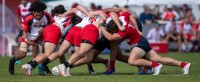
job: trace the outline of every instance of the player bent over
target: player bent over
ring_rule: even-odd
[[[24,19],[24,23],[22,24],[23,32],[23,36],[21,42],[20,48],[17,54],[18,55],[15,55],[11,60],[10,58],[9,67],[9,72],[10,74],[14,74],[14,65],[16,61],[21,59],[25,57],[27,53],[27,49],[29,45],[35,45],[41,40],[42,40],[41,36],[43,31],[43,28],[48,25],[52,23],[52,20],[50,15],[46,12],[43,11],[46,9],[46,5],[42,2],[38,1],[35,1],[31,6],[29,9],[29,10],[31,13],[25,16]]]
[[[131,15],[127,12],[124,12],[119,18],[122,23],[126,29],[126,30],[122,32],[122,31],[119,30],[117,33],[112,34],[105,30],[105,28],[103,26],[99,28],[103,31],[102,32],[107,39],[111,41],[116,40],[126,40],[128,43],[132,48],[128,61],[128,62],[130,65],[139,66],[146,66],[153,67],[154,71],[154,74],[152,75],[159,75],[160,73],[161,67],[162,69],[162,64],[174,66],[178,66],[182,68],[183,72],[183,74],[188,74],[190,69],[191,63],[184,62],[175,60],[175,59],[170,58],[166,57],[162,57],[159,55],[153,50],[151,48],[149,45],[149,42],[142,36],[137,32],[138,31],[131,26],[127,25],[125,25],[129,23],[129,19],[127,18]],[[143,58],[144,56],[145,58],[145,59]]]

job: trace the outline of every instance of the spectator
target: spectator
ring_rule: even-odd
[[[151,11],[149,7],[145,5],[142,7],[144,8],[144,12],[140,14],[140,17],[139,17],[142,23],[147,24],[151,24],[154,20],[153,15],[149,12]]]
[[[184,18],[189,18],[189,21],[193,22],[194,20],[195,22],[195,18],[193,14],[191,9],[190,9],[186,10],[186,11],[184,15]]]
[[[200,49],[200,19],[198,22],[193,25],[193,28],[195,32],[196,37],[197,35],[198,45],[198,49]]]
[[[152,11],[152,15],[153,15],[155,19],[161,19],[160,14],[161,16],[160,9],[159,5],[155,5],[154,9]]]
[[[189,18],[185,18],[180,24],[180,27],[181,37],[184,41],[185,48],[184,51],[189,51],[190,50],[188,46],[189,41],[190,41],[194,44],[195,43],[196,45],[196,41],[197,39],[195,35],[195,32],[192,27],[193,26],[193,22],[189,21]]]
[[[115,8],[119,8],[119,5],[116,4],[112,7]]]
[[[181,8],[179,13],[182,20],[183,18],[184,20],[184,15],[186,12],[186,11],[190,9],[188,5],[186,4],[184,4]]]
[[[102,6],[100,4],[97,8],[97,10],[101,10],[102,8]]]
[[[155,23],[153,28],[149,30],[148,34],[147,35],[147,39],[151,42],[160,42],[162,39],[163,41],[162,37],[164,34],[162,30],[161,31],[159,27],[161,26],[157,23]]]
[[[174,18],[173,20],[172,20],[166,24],[165,29],[165,39],[167,42],[172,41],[173,41],[177,42],[178,46],[178,51],[181,52],[181,44],[180,31],[179,26],[176,22]]]
[[[172,20],[174,17],[177,21],[179,18],[179,17],[178,13],[174,10],[173,10],[171,5],[168,5],[167,8],[162,15],[161,18],[165,20]]]

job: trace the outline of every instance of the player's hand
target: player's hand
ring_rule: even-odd
[[[32,40],[25,40],[26,43],[32,45],[36,43]]]
[[[126,28],[122,26],[120,27],[119,28],[120,31],[125,31],[126,29]]]
[[[44,28],[42,27],[39,28],[41,29],[37,32],[42,33]]]

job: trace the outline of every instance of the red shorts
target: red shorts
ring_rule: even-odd
[[[188,39],[188,41],[190,41],[193,35],[189,33],[186,34],[186,35]],[[182,33],[181,35],[182,39],[184,37]]]
[[[61,32],[59,27],[55,25],[50,25],[46,27],[45,27],[43,31],[43,37],[45,42],[50,42],[56,45],[57,45],[61,36]]]
[[[81,28],[74,26],[76,27],[71,28],[67,34],[65,40],[66,40],[72,44],[74,44],[74,34],[76,31],[77,30]]]
[[[74,41],[73,39],[73,44],[79,47],[80,47],[81,39],[81,30],[83,29],[80,28],[76,29],[76,31],[74,33],[73,37]]]
[[[82,34],[81,38],[82,36],[81,40],[88,40],[89,41],[94,45],[98,39],[99,34],[99,30],[98,29],[95,25],[91,24],[87,25],[82,29],[81,36]]]

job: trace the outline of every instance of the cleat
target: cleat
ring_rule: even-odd
[[[48,66],[44,66],[43,64],[43,68],[44,70],[47,74],[48,75],[52,75],[52,73],[49,69]]]
[[[60,75],[66,77],[71,76],[70,73],[70,67],[68,67],[66,68],[64,64],[62,64],[58,65],[58,66],[60,70]]]
[[[190,67],[193,65],[191,63],[187,63],[183,68],[182,70],[184,75],[187,75],[189,73]]]
[[[138,74],[141,75],[145,75],[153,73],[153,68],[149,67],[143,67],[143,69],[141,70],[139,70]]]
[[[38,71],[39,75],[44,76],[45,76],[44,69],[42,65],[43,64],[38,64]]]
[[[107,71],[103,73],[105,75],[109,75],[114,73],[115,72],[115,68],[111,68],[113,69],[108,69]]]
[[[154,69],[154,74],[152,75],[159,75],[162,68],[162,64],[157,65],[159,66],[154,67],[154,68],[153,71]]]
[[[24,64],[22,67],[22,69],[25,73],[27,76],[31,76],[32,68],[30,64]]]
[[[10,59],[9,64],[9,68],[8,69],[10,74],[13,75],[14,75],[14,67],[15,61],[12,59]]]
[[[89,70],[89,74],[92,74],[93,75],[97,73],[93,70],[95,69],[87,69]]]

